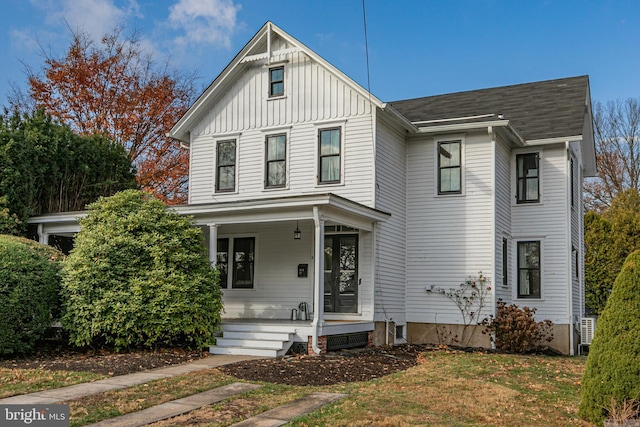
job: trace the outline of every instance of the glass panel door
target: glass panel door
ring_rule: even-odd
[[[324,312],[347,313],[353,313],[357,312],[358,277],[357,269],[358,259],[358,235],[325,235],[325,264],[324,277],[325,281],[324,286],[325,291],[324,300]]]

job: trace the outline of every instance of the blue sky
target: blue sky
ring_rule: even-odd
[[[640,97],[640,0],[552,0],[546,1],[446,0],[366,0],[371,92],[383,101],[388,101],[587,74],[589,74],[593,102]],[[43,65],[42,48],[54,56],[63,56],[70,39],[68,27],[81,28],[96,39],[118,23],[128,31],[139,30],[144,47],[160,60],[168,59],[173,67],[198,73],[200,87],[205,88],[268,19],[315,51],[366,88],[367,76],[362,0],[0,0],[0,52],[4,61],[0,70],[0,105],[5,105],[11,84],[26,88],[25,66],[37,72]]]

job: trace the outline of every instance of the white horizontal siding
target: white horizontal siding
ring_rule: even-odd
[[[377,288],[376,299],[376,320],[381,321],[393,319],[398,324],[404,324],[406,320],[405,310],[406,262],[406,181],[406,144],[404,132],[385,121],[378,121],[376,132],[377,136],[376,145],[376,207],[392,215],[388,220],[379,224],[377,229],[378,235],[378,260],[376,269],[377,279],[376,284]]]
[[[299,223],[289,222],[262,224],[224,225],[218,227],[218,238],[256,237],[256,248],[254,268],[254,289],[223,289],[224,318],[263,318],[286,319],[291,315],[291,310],[298,307],[300,302],[307,302],[312,311],[313,305],[313,280],[314,276],[313,241],[314,230],[312,221],[300,221]],[[359,293],[359,319],[371,320],[373,316],[372,258],[372,238],[370,232],[360,232],[358,251],[358,276],[360,280]],[[304,278],[297,277],[297,268],[299,264],[308,264],[308,276]],[[292,238],[292,231],[296,225],[300,228],[302,237],[299,241]],[[208,247],[208,231],[205,226],[203,236]]]
[[[546,146],[542,149],[540,162],[541,174],[542,202],[538,204],[512,205],[512,233],[514,240],[531,239],[540,239],[542,243],[542,299],[526,299],[516,300],[517,305],[537,308],[536,318],[541,319],[549,319],[555,323],[562,324],[569,324],[568,285],[567,281],[568,257],[570,250],[570,244],[567,240],[567,203],[569,203],[566,181],[566,152],[564,144],[551,146]],[[517,279],[516,265],[514,265],[514,288],[516,287]],[[515,160],[512,158],[512,167],[515,168]],[[527,150],[534,153],[538,148]],[[515,185],[512,190],[515,196]]]
[[[463,195],[437,196],[435,171],[437,167],[435,152],[434,139],[429,137],[417,138],[408,142],[407,276],[407,292],[406,296],[407,320],[413,322],[461,323],[462,319],[458,308],[443,295],[424,290],[432,285],[446,290],[457,287],[470,275],[475,275],[481,271],[493,280],[492,252],[494,247],[492,203],[493,199],[491,145],[487,134],[466,134],[464,144],[464,170]],[[491,301],[487,301],[487,312],[490,312]]]
[[[373,176],[374,172],[371,116],[352,117],[347,120],[329,123],[301,123],[288,127],[262,131],[254,129],[245,131],[238,135],[232,134],[238,145],[237,172],[237,192],[214,194],[215,172],[215,148],[216,140],[230,138],[222,135],[217,138],[213,135],[200,136],[192,141],[192,157],[190,191],[192,204],[241,200],[251,198],[279,197],[303,194],[315,194],[331,192],[369,206],[373,206]],[[342,180],[341,184],[318,185],[318,132],[321,128],[340,126],[343,134],[343,157]],[[283,189],[273,190],[264,188],[265,164],[264,148],[266,135],[288,132],[288,156],[287,160],[288,176],[288,186]]]
[[[496,252],[496,276],[494,281],[496,292],[496,299],[501,299],[509,304],[512,300],[513,279],[509,273],[511,272],[512,251],[513,245],[511,241],[511,182],[512,178],[511,173],[511,149],[507,143],[499,137],[496,142],[496,237],[495,250]],[[503,286],[503,238],[507,238],[507,286]]]

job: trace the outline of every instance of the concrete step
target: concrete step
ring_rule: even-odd
[[[283,332],[273,332],[259,331],[255,332],[247,331],[224,331],[223,335],[225,339],[253,340],[259,340],[282,341],[288,341],[291,337],[291,333]]]
[[[254,356],[269,357],[274,358],[286,354],[286,350],[280,350],[264,348],[235,347],[211,346],[209,350],[210,354],[223,355],[239,355]]]
[[[296,332],[296,327],[289,325],[267,324],[262,324],[240,323],[233,322],[229,323],[222,323],[222,332],[232,331],[237,332],[254,332],[287,333],[292,334]],[[308,326],[308,324],[301,322],[300,326]]]
[[[221,347],[239,347],[262,348],[274,349],[279,350],[283,348],[283,342],[287,341],[289,340],[270,340],[248,339],[231,339],[227,338],[226,334],[221,338],[216,338],[216,346]]]

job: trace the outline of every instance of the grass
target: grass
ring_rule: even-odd
[[[414,426],[418,425],[443,426],[590,426],[577,417],[581,376],[584,368],[585,358],[526,356],[439,351],[426,353],[419,365],[408,370],[371,381],[320,387],[305,387],[265,384],[262,388],[191,412],[182,416],[152,424],[156,427],[184,425],[206,425],[227,426],[256,414],[291,401],[314,391],[347,393],[349,397],[288,423],[292,426]],[[99,394],[70,402],[72,427],[82,425],[145,408],[232,382],[238,380],[213,369],[178,376],[126,389]],[[0,386],[0,393],[5,393],[8,386],[3,382]],[[43,376],[50,374],[40,371]]]
[[[0,398],[6,398],[15,395],[30,393],[50,389],[106,378],[107,376],[85,372],[50,371],[38,369],[14,369],[0,368]]]

